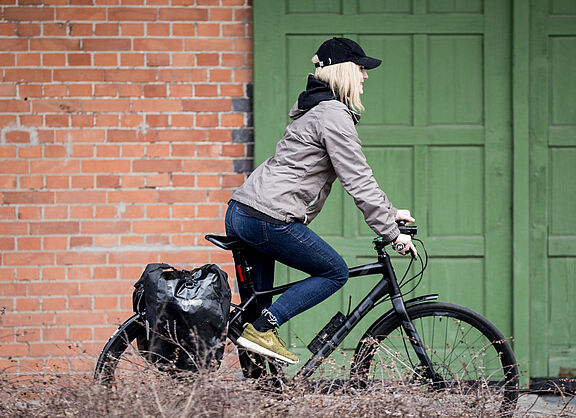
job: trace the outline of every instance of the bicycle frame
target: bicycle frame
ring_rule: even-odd
[[[318,367],[339,345],[354,328],[372,309],[379,300],[388,295],[391,297],[392,308],[385,316],[395,315],[399,317],[410,342],[426,373],[426,377],[437,383],[443,379],[435,372],[431,361],[426,353],[420,338],[407,313],[406,308],[416,303],[437,299],[438,295],[425,295],[404,302],[390,258],[381,242],[375,242],[375,247],[378,254],[378,262],[360,266],[349,269],[349,278],[378,274],[382,274],[382,278],[346,318],[329,339],[324,342],[319,350],[314,354],[309,359],[296,374],[295,378],[305,378],[310,376]],[[256,290],[251,279],[251,269],[242,253],[241,249],[232,249],[235,260],[240,261],[236,266],[239,283],[248,291],[250,296],[239,305],[235,305],[229,324],[235,324],[244,310],[255,300],[259,297],[272,296],[283,293],[298,282],[283,285],[267,290]],[[229,330],[229,338],[235,342],[237,337],[232,330]]]

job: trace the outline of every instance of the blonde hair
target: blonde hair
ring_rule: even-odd
[[[344,62],[340,63],[316,68],[314,77],[328,84],[335,96],[352,110],[359,112],[365,109],[360,100],[360,88],[363,77],[358,65],[352,62]],[[311,60],[315,64],[320,61],[316,54]]]

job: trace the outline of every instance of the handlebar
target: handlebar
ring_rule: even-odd
[[[416,234],[417,236],[418,227],[414,225],[415,226],[407,226],[405,221],[399,221],[398,224],[399,229],[401,234],[409,235],[413,238]]]

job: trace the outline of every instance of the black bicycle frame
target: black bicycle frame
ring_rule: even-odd
[[[390,294],[394,314],[401,320],[402,325],[427,377],[438,384],[442,379],[434,370],[432,363],[427,354],[415,328],[407,313],[406,304],[403,299],[391,261],[383,246],[376,244],[376,248],[378,255],[378,262],[349,269],[349,277],[356,277],[382,273],[382,278],[368,294],[348,316],[335,332],[296,374],[296,378],[300,377],[305,378],[310,376],[322,362],[326,358],[335,350],[357,324],[361,321],[380,299]],[[234,324],[248,305],[259,297],[279,295],[284,292],[296,283],[291,283],[266,290],[255,290],[251,279],[250,270],[243,256],[237,253],[235,257],[244,266],[237,266],[237,272],[241,278],[241,282],[246,283],[251,295],[237,307],[237,313],[231,318],[230,323]],[[231,339],[235,340],[235,335],[230,335]]]

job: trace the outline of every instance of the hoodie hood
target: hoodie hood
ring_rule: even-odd
[[[289,116],[292,119],[297,119],[309,110],[323,101],[334,100],[339,100],[339,98],[333,94],[329,84],[317,79],[311,74],[309,74],[307,82],[306,90],[299,95],[298,100],[290,111]],[[350,110],[349,110],[354,121],[354,124],[359,123],[360,115]]]
[[[315,78],[311,73],[308,77],[306,90],[301,93],[298,98],[298,108],[302,110],[308,110],[322,101],[331,100],[337,100],[337,97],[332,92],[328,84]]]

